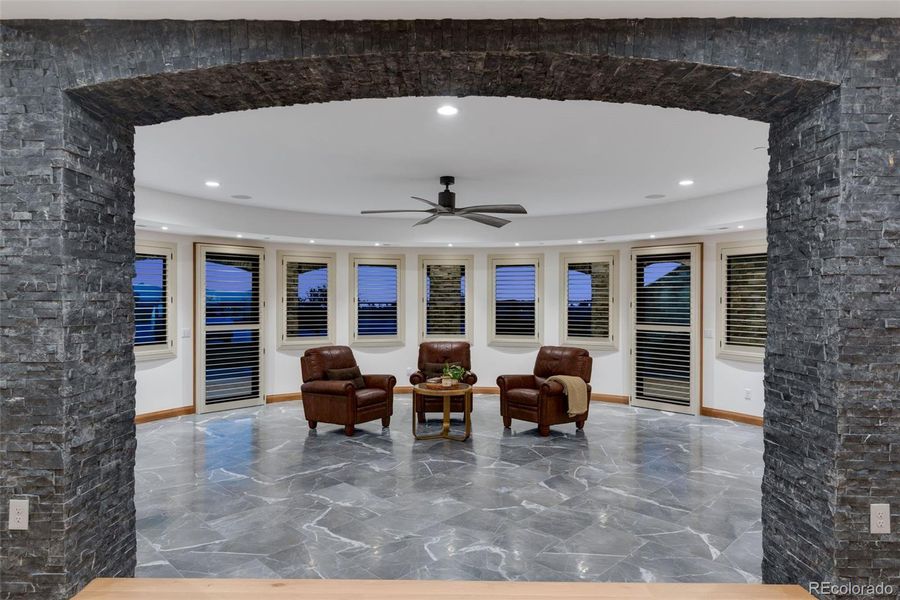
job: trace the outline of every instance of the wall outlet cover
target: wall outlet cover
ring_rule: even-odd
[[[870,504],[870,533],[875,534],[890,534],[890,504]]]
[[[28,499],[10,499],[9,504],[9,519],[8,530],[28,530],[29,526],[29,503]]]

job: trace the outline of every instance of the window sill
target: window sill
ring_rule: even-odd
[[[764,355],[764,351],[747,350],[731,348],[719,348],[716,355],[717,359],[728,360],[732,360],[761,364],[763,363]]]
[[[356,339],[352,341],[350,345],[354,347],[397,347],[405,345],[404,340],[397,338],[375,338],[373,339]]]
[[[282,341],[276,346],[277,350],[305,350],[311,348],[322,346],[328,346],[335,345],[335,342],[333,338],[308,338],[301,340],[292,340]]]
[[[618,351],[618,344],[610,341],[595,341],[588,339],[567,338],[560,341],[561,345],[566,346],[580,347],[592,351]]]
[[[151,361],[176,358],[177,354],[175,350],[170,348],[148,349],[141,349],[135,348],[134,353],[135,361],[138,362]]]

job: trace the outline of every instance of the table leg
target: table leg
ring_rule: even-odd
[[[468,439],[471,434],[471,423],[472,401],[472,392],[470,388],[466,394],[464,403],[465,435],[464,439]]]
[[[442,437],[449,437],[450,427],[450,402],[451,398],[448,396],[443,396],[443,416],[442,429],[441,433]]]

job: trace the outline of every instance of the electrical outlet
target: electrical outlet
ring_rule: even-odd
[[[412,367],[407,367],[406,370],[406,374],[407,376],[411,375],[414,371],[414,368]]]
[[[28,499],[10,499],[9,504],[9,519],[8,530],[28,530],[29,526],[29,503]]]
[[[890,534],[890,504],[870,504],[870,533],[877,534]]]
[[[744,391],[744,398],[747,402],[752,400],[752,396],[751,389],[749,388],[745,388]]]
[[[181,337],[187,339],[191,338],[191,329],[189,328],[183,328],[182,330]]]

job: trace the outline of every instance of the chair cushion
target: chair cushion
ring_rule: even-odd
[[[384,402],[387,400],[387,393],[385,390],[378,388],[366,388],[364,389],[357,389],[356,393],[357,403],[358,407],[363,407]]]
[[[530,406],[537,407],[540,391],[536,389],[522,388],[516,388],[507,391],[505,395],[507,400],[511,403],[519,405]]]
[[[365,387],[365,382],[358,366],[353,367],[336,369],[327,369],[326,371],[327,379],[337,381],[350,381],[358,390]]]

